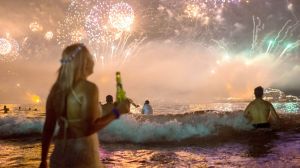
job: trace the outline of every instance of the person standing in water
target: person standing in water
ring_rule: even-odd
[[[10,109],[6,107],[6,106],[5,104],[2,110],[3,111],[5,112],[3,113],[7,113],[9,110]]]
[[[270,120],[272,119],[276,121],[279,125],[279,117],[276,111],[271,103],[267,101],[263,100],[263,93],[264,91],[262,87],[260,86],[254,89],[255,100],[252,101],[246,108],[244,112],[245,117],[250,121],[254,128],[270,128]]]
[[[54,135],[55,126],[57,122],[59,126],[58,134],[55,137],[54,149],[50,159],[50,167],[57,168],[71,167],[74,168],[84,168],[82,167],[94,168],[103,167],[100,161],[99,154],[99,142],[97,132],[114,120],[120,117],[121,114],[125,114],[129,112],[129,102],[127,99],[121,102],[105,116],[101,118],[98,96],[98,89],[95,84],[87,80],[87,77],[92,74],[94,65],[93,58],[87,48],[82,44],[74,44],[64,49],[62,54],[61,65],[59,69],[57,79],[53,85],[47,99],[46,106],[46,117],[42,137],[42,148],[40,168],[47,168],[47,157],[51,140]]]
[[[107,95],[106,98],[106,102],[103,106],[102,104],[102,116],[104,116],[110,112],[113,108],[114,107],[113,96],[111,95]],[[140,107],[139,106],[138,104],[134,103],[132,99],[128,98],[127,98],[130,104],[131,104],[136,108]]]
[[[102,116],[104,116],[110,113],[114,107],[113,98],[113,96],[111,95],[107,95],[106,98],[106,102],[103,106],[102,104]]]
[[[142,109],[142,114],[147,115],[152,115],[153,114],[153,110],[150,104],[150,101],[148,100],[146,100]]]

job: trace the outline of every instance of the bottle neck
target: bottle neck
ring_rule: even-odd
[[[117,88],[123,89],[121,88],[123,88],[121,83],[117,83]]]

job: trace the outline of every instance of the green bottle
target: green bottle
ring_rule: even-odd
[[[116,72],[116,84],[117,82],[116,86],[117,84],[116,100],[118,102],[120,102],[126,99],[126,93],[123,88],[121,80],[121,76],[120,72]]]

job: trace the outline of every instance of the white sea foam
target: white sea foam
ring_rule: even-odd
[[[189,138],[193,138],[202,137],[219,134],[220,127],[229,127],[235,130],[246,130],[251,129],[251,127],[241,113],[224,114],[220,114],[212,112],[208,112],[203,114],[198,114],[192,113],[177,115],[161,115],[153,116],[131,115],[122,116],[119,120],[116,120],[110,124],[99,133],[99,136],[101,140],[113,142],[123,141],[136,142],[138,143],[143,142],[170,141],[180,141]],[[21,116],[13,115],[15,116],[2,116],[0,119],[0,137],[25,136],[31,136],[41,134],[44,121],[42,118],[28,118]]]
[[[106,141],[112,142],[121,141],[126,141],[138,143],[147,142],[174,141],[179,141],[190,138],[198,138],[212,135],[216,135],[220,134],[223,128],[228,127],[234,130],[249,130],[253,127],[247,121],[241,113],[233,114],[221,114],[213,113],[197,114],[173,115],[159,116],[155,116],[143,118],[138,118],[135,116],[123,116],[120,120],[116,120],[100,132],[100,139]]]
[[[28,135],[28,136],[36,134],[41,134],[44,121],[43,119],[35,118],[26,118],[22,116],[6,116],[0,118],[0,137],[22,136],[24,136]]]
[[[162,142],[173,141],[177,142],[192,139],[196,139],[214,136],[221,137],[229,133],[251,130],[252,126],[243,115],[242,111],[233,111],[229,112],[217,111],[198,111],[198,112],[179,114],[171,114],[147,116],[135,114],[125,115],[109,124],[109,125],[99,132],[99,139],[106,142],[123,142],[123,141],[135,143]],[[42,128],[44,123],[44,117],[27,117],[19,114],[17,115],[6,115],[0,116],[0,138],[20,137],[29,136],[40,136],[42,132]],[[292,115],[287,113],[281,116],[287,123],[291,125],[295,124],[300,116],[295,114]]]

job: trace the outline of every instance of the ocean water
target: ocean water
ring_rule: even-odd
[[[251,126],[243,116],[242,111],[248,103],[214,103],[183,105],[153,105],[155,113],[153,116],[144,116],[138,113],[140,109],[132,109],[132,114],[128,114],[113,122],[104,129],[99,132],[100,145],[99,149],[102,161],[106,167],[252,167],[300,167],[300,104],[296,102],[290,102],[286,103],[273,103],[282,120],[282,127],[279,129],[259,131],[253,131]],[[0,110],[0,167],[36,167],[39,165],[41,146],[40,140],[44,118],[44,107],[41,105],[24,105],[12,104],[6,106],[11,109],[6,115]],[[0,105],[1,110],[4,105]],[[53,144],[50,150],[53,150]]]

